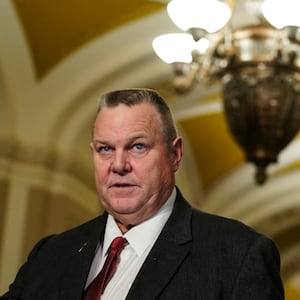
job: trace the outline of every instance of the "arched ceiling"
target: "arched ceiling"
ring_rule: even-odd
[[[22,160],[45,161],[50,165],[54,162],[61,168],[67,167],[77,173],[82,180],[91,182],[88,146],[91,124],[99,94],[106,90],[125,87],[144,86],[158,89],[172,107],[180,132],[185,138],[185,156],[182,170],[178,177],[180,184],[193,203],[208,211],[241,219],[276,238],[286,251],[284,258],[290,267],[286,272],[290,272],[295,257],[294,250],[300,247],[300,241],[297,235],[300,231],[300,186],[298,182],[300,175],[300,135],[281,153],[278,163],[269,169],[270,177],[264,187],[257,187],[253,180],[254,168],[245,163],[242,151],[233,140],[227,129],[222,110],[220,86],[197,86],[187,95],[177,95],[171,87],[172,69],[160,62],[151,49],[152,39],[157,35],[178,30],[170,22],[165,11],[165,1],[124,0],[90,0],[83,2],[79,0],[42,1],[36,0],[8,0],[0,2],[0,102],[0,154]],[[293,275],[296,279],[300,287],[300,276]],[[300,263],[298,258],[298,266],[293,274],[300,270]],[[58,160],[56,153],[67,160]],[[240,6],[244,0],[237,0]]]
[[[82,1],[76,0],[71,2],[67,0],[60,0],[59,6],[54,0],[47,3],[36,0],[12,0],[14,7],[19,17],[20,23],[30,54],[35,78],[40,81],[64,60],[94,40],[120,27],[150,15],[164,10],[167,1],[130,0],[126,2],[121,0],[105,1],[91,0],[82,5]],[[208,113],[192,114],[181,117],[179,124],[187,137],[195,155],[195,160],[202,187],[208,187],[233,168],[237,167],[243,163],[243,153],[232,139],[228,131],[221,108]],[[190,96],[196,102],[191,105],[208,106],[207,102],[220,102],[220,93],[218,89],[214,93],[203,97],[198,95]],[[171,75],[162,84],[166,83],[169,93],[170,87]],[[182,99],[178,109],[181,113],[184,103]],[[139,47],[140,41],[136,40],[136,47]],[[123,46],[125,51],[128,46],[125,42]],[[161,33],[168,32],[166,31],[162,28]],[[151,41],[149,41],[149,50],[151,47]],[[169,98],[175,98],[172,94]],[[162,89],[164,95],[163,87],[157,87]]]
[[[22,25],[31,53],[37,78],[41,78],[63,59],[91,40],[129,22],[133,21],[139,18],[163,8],[165,5],[157,2],[136,0],[127,1],[115,0],[109,1],[89,0],[84,3],[79,0],[70,1],[66,0],[59,1],[59,6],[56,1],[45,2],[37,0],[22,1],[24,0],[13,0],[14,5],[22,23]]]

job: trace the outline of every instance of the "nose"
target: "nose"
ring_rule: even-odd
[[[129,161],[129,154],[125,151],[121,150],[117,151],[116,149],[115,154],[111,163],[111,171],[120,175],[124,175],[129,172],[130,172],[131,168],[131,165]]]

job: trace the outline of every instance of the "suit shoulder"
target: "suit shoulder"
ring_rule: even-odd
[[[53,251],[53,249],[60,249],[58,250],[65,248],[67,244],[71,248],[73,244],[75,248],[79,244],[84,240],[88,239],[95,240],[99,240],[100,237],[105,226],[106,220],[106,216],[102,214],[102,216],[95,218],[84,223],[69,229],[68,230],[45,237],[41,240],[35,245],[34,250],[43,250],[47,249]]]
[[[256,239],[259,237],[264,236],[263,234],[258,232],[251,227],[238,220],[217,215],[209,213],[195,209],[193,209],[193,214],[192,221],[195,228],[199,228],[199,230],[204,230],[209,233],[217,236],[229,238],[238,238],[251,240],[252,239]]]

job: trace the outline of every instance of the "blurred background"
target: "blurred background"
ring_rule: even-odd
[[[50,1],[28,0],[0,0],[0,266],[0,294],[4,293],[34,244],[45,235],[65,230],[86,221],[102,212],[94,187],[92,164],[88,145],[91,139],[91,131],[100,95],[108,90],[135,87],[156,88],[168,102],[173,111],[179,131],[185,141],[185,153],[181,169],[177,175],[177,184],[193,206],[209,212],[238,219],[273,238],[279,247],[282,261],[282,275],[285,286],[287,300],[300,299],[300,138],[299,132],[279,154],[278,161],[267,168],[267,179],[262,185],[255,181],[255,166],[247,161],[243,151],[230,132],[224,114],[220,82],[208,85],[198,83],[186,93],[178,92],[173,85],[174,74],[171,66],[161,61],[152,49],[152,41],[156,36],[170,32],[178,32],[178,28],[171,21],[166,10],[167,1],[119,0],[58,0]]]

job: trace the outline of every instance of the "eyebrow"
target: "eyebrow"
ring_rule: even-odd
[[[125,139],[125,143],[127,144],[138,139],[141,139],[148,138],[148,135],[140,133],[136,134],[135,134]],[[94,140],[91,142],[98,144],[110,144],[112,143],[108,140],[100,138],[98,138]]]

